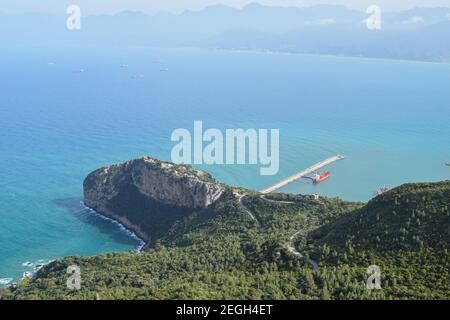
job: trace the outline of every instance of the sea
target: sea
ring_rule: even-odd
[[[306,179],[294,183],[279,191],[337,197],[353,201],[369,201],[380,186],[392,188],[408,182],[442,181],[450,177],[450,112],[450,64],[274,53],[189,49],[94,47],[45,49],[37,47],[1,50],[0,56],[0,276],[4,283],[20,279],[24,272],[34,272],[37,266],[52,260],[74,255],[93,256],[101,253],[136,251],[143,243],[117,223],[103,218],[83,205],[82,181],[90,172],[100,167],[146,155],[170,161],[172,147],[171,134],[177,128],[193,130],[194,120],[201,120],[205,129],[279,129],[280,165],[278,175],[262,177],[259,165],[198,165],[226,184],[260,190],[331,156],[341,154],[346,158],[329,166],[331,178],[316,186]]]

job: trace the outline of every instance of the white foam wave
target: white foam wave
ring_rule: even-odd
[[[13,278],[0,278],[0,286],[6,285],[10,284],[13,280]]]
[[[27,262],[22,263],[22,267],[32,267],[33,265],[33,263],[29,261],[25,261]]]
[[[86,206],[85,205],[83,201],[79,201],[84,207],[87,210],[91,213],[100,218],[106,221],[107,221],[111,222],[119,227],[121,231],[134,239],[139,243],[134,251],[138,253],[142,251],[146,244],[144,240],[139,237],[136,233],[128,229],[122,224],[119,222],[115,220],[100,214],[91,208],[90,208]]]

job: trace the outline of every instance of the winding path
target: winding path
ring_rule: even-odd
[[[282,204],[296,204],[296,202],[288,201],[280,201],[269,199],[264,195],[261,195],[260,198],[268,202]]]
[[[295,246],[295,239],[300,235],[303,230],[300,230],[290,237],[287,246],[287,250],[292,254],[301,258],[305,259],[307,263],[311,265],[315,271],[319,266],[317,262],[311,259],[306,259],[304,255],[300,252],[299,252]],[[238,198],[239,203],[250,216],[259,226],[261,224],[257,219],[254,213],[242,203],[242,199],[247,195],[235,194]],[[297,202],[283,201],[279,201],[267,199],[265,195],[261,195],[260,198],[266,201],[271,203],[288,204],[294,204]]]
[[[288,251],[293,254],[301,258],[304,258],[308,264],[309,263],[312,266],[314,270],[318,269],[319,267],[318,263],[315,261],[311,259],[306,259],[304,255],[300,252],[299,252],[295,246],[295,238],[302,232],[300,231],[299,231],[292,236],[291,237],[288,242]]]
[[[242,199],[247,195],[236,194],[236,195],[238,198],[239,203],[243,208],[249,215],[258,225],[259,226],[260,224],[254,213],[249,209],[242,203]]]

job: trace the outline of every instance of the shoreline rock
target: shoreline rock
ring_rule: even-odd
[[[202,170],[198,170],[186,165],[177,165],[147,157],[101,168],[88,175],[84,182],[84,201],[85,205],[98,213],[116,221],[136,234],[149,245],[172,226],[174,222],[188,215],[194,211],[203,210],[220,198],[226,187],[216,182],[211,175]]]

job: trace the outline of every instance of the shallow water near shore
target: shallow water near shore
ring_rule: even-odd
[[[201,166],[223,182],[259,190],[335,154],[343,154],[347,158],[329,166],[333,177],[318,186],[303,180],[280,190],[287,192],[339,196],[348,200],[367,201],[380,186],[394,187],[407,182],[450,180],[450,167],[444,165],[450,161],[450,90],[450,65],[331,57],[194,50],[118,49],[113,50],[88,48],[69,52],[60,50],[10,51],[0,53],[2,96],[0,100],[0,235],[0,278],[20,278],[25,271],[31,271],[39,260],[49,260],[71,255],[94,255],[104,252],[133,251],[140,245],[139,241],[128,234],[119,226],[94,214],[82,205],[82,183],[85,176],[99,167],[145,155],[170,161],[171,142],[170,135],[177,128],[193,129],[194,120],[202,120],[205,128],[269,128],[280,129],[280,170],[277,175],[264,177],[259,174],[260,166]],[[30,261],[34,266],[21,266]]]

